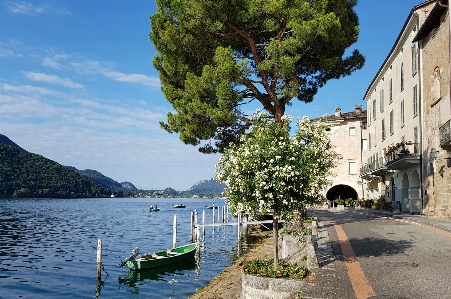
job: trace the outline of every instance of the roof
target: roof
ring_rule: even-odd
[[[310,120],[313,121],[329,121],[327,122],[334,121],[342,121],[347,120],[362,119],[366,119],[367,117],[367,110],[362,109],[359,115],[358,113],[357,115],[356,111],[341,113],[339,117],[334,114],[332,115],[328,115]]]
[[[438,2],[436,4],[431,11],[423,24],[419,30],[417,34],[413,40],[413,42],[419,41],[420,40],[427,36],[432,30],[432,29],[437,28],[440,26],[440,18],[443,13],[447,8],[448,7],[442,6],[443,5],[448,5],[448,0],[442,0],[441,2],[441,6]]]

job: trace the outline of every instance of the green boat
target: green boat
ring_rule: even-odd
[[[125,265],[134,270],[147,269],[151,268],[162,267],[190,259],[194,259],[197,246],[196,242],[187,245],[157,252],[147,254],[139,255],[134,256],[127,259],[120,265]]]

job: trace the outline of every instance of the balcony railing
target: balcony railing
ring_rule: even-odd
[[[410,166],[413,164],[419,163],[419,156],[415,153],[415,149],[418,144],[415,144],[409,141],[401,142],[389,148],[384,157],[381,157],[374,161],[370,163],[364,165],[360,170],[360,176],[369,178],[375,176],[381,176],[395,169],[402,169]]]
[[[451,150],[451,135],[450,124],[450,120],[449,120],[439,128],[440,142],[440,147],[441,147],[446,150]]]

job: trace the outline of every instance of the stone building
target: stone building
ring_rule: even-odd
[[[423,194],[423,213],[427,215],[445,217],[451,217],[451,150],[450,125],[451,113],[450,90],[450,24],[448,0],[436,2],[418,32],[413,41],[419,43],[421,62],[422,97],[421,106],[423,123],[422,124],[422,171],[424,178],[422,182]]]
[[[315,121],[327,122],[331,141],[339,157],[339,163],[337,167],[333,169],[334,176],[330,178],[332,183],[323,193],[324,197],[331,201],[338,198],[344,199],[351,198],[356,199],[361,199],[363,195],[362,182],[359,176],[359,170],[361,166],[362,145],[365,150],[368,143],[361,140],[367,140],[366,127],[366,110],[362,109],[361,105],[356,105],[355,111],[343,113],[339,107],[336,108],[333,115],[323,117],[311,120]]]
[[[379,199],[401,208],[402,212],[419,213],[443,217],[450,217],[451,203],[450,121],[451,117],[450,90],[450,28],[448,0],[430,0],[415,6],[411,11],[392,49],[365,93],[364,99],[367,103],[368,143],[368,151],[362,151],[362,167],[359,172],[364,184],[363,192],[366,199]]]

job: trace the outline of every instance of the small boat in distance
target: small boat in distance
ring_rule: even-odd
[[[135,270],[146,269],[166,266],[172,264],[178,263],[185,260],[194,258],[197,246],[196,242],[187,245],[157,252],[147,254],[139,255],[133,255],[120,264],[120,266],[127,265],[130,269]],[[139,252],[139,249],[135,249],[134,252]]]
[[[208,209],[214,209],[215,208],[214,204],[211,206],[205,206],[207,210]]]
[[[158,205],[152,206],[154,205],[150,205],[149,212],[159,211],[161,209],[156,206]]]
[[[186,205],[182,204],[177,204],[173,205],[173,208],[186,208]]]

